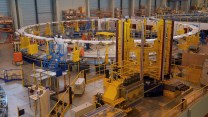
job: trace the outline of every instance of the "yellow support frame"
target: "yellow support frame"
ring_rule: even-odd
[[[64,23],[62,22],[59,23],[60,29],[61,34],[65,34],[65,30]]]
[[[20,49],[27,49],[30,44],[30,39],[28,37],[24,36],[20,36],[20,42],[21,46],[20,44]]]
[[[79,21],[76,21],[75,27],[75,31],[78,32],[80,31],[79,25]]]
[[[48,36],[52,36],[52,34],[51,27],[49,23],[47,23],[45,29],[45,35]]]

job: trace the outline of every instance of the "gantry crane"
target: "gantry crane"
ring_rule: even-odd
[[[97,107],[104,104],[108,104],[114,107],[117,107],[122,109],[127,113],[131,111],[130,105],[134,104],[136,102],[142,98],[144,94],[144,91],[151,89],[153,86],[158,85],[164,80],[164,76],[169,76],[170,74],[171,53],[172,49],[173,25],[174,25],[172,21],[168,21],[162,20],[158,21],[158,36],[157,40],[155,40],[154,44],[146,44],[144,33],[146,32],[146,19],[142,23],[143,36],[142,43],[138,45],[134,43],[134,40],[130,37],[131,29],[131,21],[132,20],[128,19],[123,21],[118,19],[117,23],[116,42],[116,63],[112,64],[111,67],[110,74],[106,75],[106,78],[104,78],[104,94],[96,94],[96,101]],[[153,91],[158,93],[164,90],[161,88],[156,88],[157,89]],[[151,54],[154,54],[155,59],[151,59]],[[151,83],[147,86],[146,82]]]

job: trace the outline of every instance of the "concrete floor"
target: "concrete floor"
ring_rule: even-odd
[[[17,117],[17,107],[26,109],[27,109],[27,117],[32,115],[31,113],[32,109],[28,109],[29,105],[28,95],[28,91],[27,88],[23,87],[21,81],[13,81],[5,84],[3,80],[0,80],[0,84],[4,89],[7,95],[8,99],[8,113],[9,117]],[[74,102],[72,107],[75,107],[87,101],[89,102],[93,102],[93,95],[94,95],[98,92],[103,93],[103,89],[102,80],[98,81],[97,81],[86,86],[85,94],[81,97],[77,97],[72,101]],[[19,67],[12,64],[13,54],[12,44],[1,44],[0,47],[0,69],[18,69]],[[24,63],[23,68],[24,74],[24,78],[29,78],[29,75],[33,73],[32,70],[32,65],[27,63]],[[61,77],[60,80],[60,89],[63,89],[64,85],[63,81],[63,77]],[[75,79],[74,78],[73,76],[74,76],[78,73],[71,73],[71,80]],[[66,116],[70,114],[70,111],[67,112]],[[37,66],[34,68],[38,68]],[[65,81],[68,82],[68,81],[69,80]]]
[[[29,103],[28,98],[27,88],[23,87],[22,86],[21,81],[14,81],[9,83],[5,83],[1,80],[0,79],[0,84],[4,89],[8,97],[9,117],[17,117],[17,107],[23,108],[27,109],[28,113],[29,114],[25,117],[30,117],[30,111],[32,111],[28,106]],[[167,110],[171,108],[172,107],[167,107],[163,106],[165,105],[173,99],[168,99],[164,97],[159,97],[155,98],[144,98],[137,104],[136,109],[140,111],[138,115],[145,117],[158,117]],[[75,97],[73,101],[73,104],[71,108],[73,108],[85,102],[89,102],[93,103],[93,95],[94,95],[99,92],[103,94],[103,86],[102,79],[98,81],[94,82],[87,85],[86,88],[84,95],[79,97]],[[9,69],[20,68],[12,64],[13,53],[12,46],[11,44],[1,44],[0,47],[0,68],[7,69]],[[29,76],[32,72],[32,65],[27,63],[23,65],[23,69],[25,74],[24,77],[28,77],[29,79]],[[60,87],[63,88],[63,78],[60,78]],[[71,109],[66,113],[66,117],[70,117],[70,113]],[[73,76],[77,73],[73,73],[75,74],[72,74],[71,81],[74,77]],[[196,86],[195,88],[196,90],[200,87]],[[174,107],[175,103],[173,103]]]
[[[9,110],[8,115],[10,117],[17,117],[17,106],[23,106],[28,103],[28,99],[27,90],[26,88],[22,87],[21,81],[16,81],[8,83],[4,83],[1,79],[0,81],[1,85],[4,89],[7,95],[8,101],[8,106]],[[0,68],[5,69],[10,69],[19,68],[16,66],[12,65],[13,52],[12,48],[12,44],[0,44]]]

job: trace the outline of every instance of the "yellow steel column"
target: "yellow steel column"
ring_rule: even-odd
[[[79,22],[77,20],[75,28],[76,33],[77,32],[79,32],[80,31],[79,26]]]
[[[160,50],[159,54],[160,52],[159,57],[159,80],[163,80],[164,76],[164,66],[165,62],[164,64],[165,52],[165,43],[166,39],[164,38],[166,38],[165,29],[166,25],[165,27],[165,21],[164,18],[161,22],[161,28],[160,32],[161,30],[160,34],[161,32],[160,43],[160,47],[159,52]]]
[[[65,30],[63,22],[60,22],[59,26],[60,24],[60,30],[62,31],[60,31],[63,35],[65,32]]]
[[[106,45],[106,51],[105,60],[105,64],[108,64],[108,57],[109,49],[107,43]]]
[[[173,21],[167,21],[167,35],[166,48],[166,52],[165,57],[166,55],[165,61],[166,59],[165,68],[165,74],[170,74],[171,64],[172,51],[172,47],[173,35],[174,25]]]
[[[122,64],[122,22],[123,21],[119,20],[117,22],[117,33],[116,48],[116,61],[119,66]]]
[[[45,29],[45,35],[47,36],[51,36],[52,34],[51,28],[49,23],[47,23]]]

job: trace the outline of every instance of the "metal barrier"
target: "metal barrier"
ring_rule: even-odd
[[[200,66],[184,66],[176,65],[172,65],[173,67],[173,71],[172,69],[173,73],[173,78],[178,79],[183,81],[187,81],[195,84],[200,84],[201,73],[202,69]]]
[[[188,97],[183,98],[181,102],[177,105],[171,109],[166,112],[167,113],[162,114],[162,117],[174,117],[180,114],[181,113],[190,106],[198,101],[199,98],[202,97],[208,93],[207,89],[208,87],[208,85],[205,86],[200,89],[196,91],[191,95],[186,96]]]
[[[23,78],[23,72],[22,68],[18,69],[7,69],[9,70],[4,69],[0,69],[0,78],[6,82],[8,82],[16,80],[22,80]]]
[[[207,13],[199,13],[201,14],[197,13],[199,14],[178,14],[164,15],[159,15],[158,17],[166,19],[169,19],[179,21],[192,22],[196,22],[207,23],[208,21]]]

